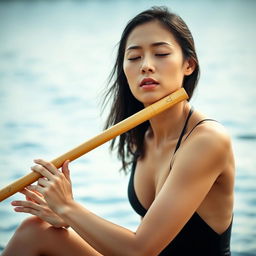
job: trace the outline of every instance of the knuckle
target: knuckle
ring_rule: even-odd
[[[27,201],[26,205],[24,206],[29,207],[33,207],[34,203],[30,201]]]
[[[38,164],[38,168],[41,172],[45,173],[45,168],[43,166],[39,165]]]
[[[50,168],[52,167],[51,163],[47,162],[44,164],[45,167],[49,169]]]
[[[59,180],[59,176],[54,175],[52,179],[52,181],[51,185],[55,184],[53,183],[58,183],[60,179]]]
[[[44,179],[45,178],[39,178],[37,183],[39,184],[39,185],[43,183]]]
[[[24,211],[28,213],[32,213],[32,209],[30,208],[26,208],[28,207],[24,208]]]
[[[51,190],[50,186],[49,188],[48,186],[46,189],[45,187],[44,194],[46,196],[48,196]]]
[[[30,201],[23,201],[25,202],[21,202],[20,205],[24,207],[28,207]]]
[[[54,183],[57,179],[57,176],[55,175],[52,176],[52,180]]]

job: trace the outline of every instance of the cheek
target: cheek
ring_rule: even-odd
[[[128,83],[132,82],[134,78],[134,70],[131,65],[127,64],[129,63],[124,63],[123,68],[125,75],[127,79]]]
[[[168,74],[173,77],[173,76],[177,77],[176,76],[180,77],[180,75],[184,76],[183,72],[184,74],[183,67],[181,61],[180,61],[174,60],[176,61],[169,61],[168,63],[164,63],[163,67],[162,65],[162,70],[164,70],[166,74]]]
[[[123,66],[123,70],[125,75],[128,81],[129,71],[126,63],[124,61]]]

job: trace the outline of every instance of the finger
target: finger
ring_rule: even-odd
[[[47,187],[48,186],[48,182],[50,181],[48,181],[44,178],[39,178],[38,181],[38,185],[42,186],[43,187]]]
[[[33,191],[37,193],[41,193],[39,194],[44,195],[44,187],[43,187],[36,185],[31,185],[27,187],[28,189]]]
[[[47,169],[43,166],[38,164],[38,165],[33,166],[32,165],[31,170],[39,173],[44,177],[45,177],[50,180],[54,179],[53,178],[53,174]]]
[[[25,195],[26,195],[26,192],[27,190],[36,194],[37,195],[39,195],[37,196],[42,198],[44,196],[42,194],[35,190],[34,189],[31,184],[30,186],[26,187],[21,191],[19,192],[21,193]],[[28,188],[31,187],[30,189]]]
[[[55,174],[55,175],[59,173],[58,169],[50,162],[48,162],[42,159],[35,159],[34,161],[35,163],[43,166],[44,167],[53,174]]]
[[[39,205],[33,202],[29,201],[14,201],[10,204],[12,204],[12,206],[17,206],[14,208],[21,207],[20,209],[23,208],[31,208],[38,211],[41,209]]]
[[[33,185],[29,185],[29,186],[25,188],[25,189],[30,191],[36,194],[40,197],[43,197],[43,195],[34,189]]]
[[[71,183],[70,174],[69,165],[70,161],[68,160],[66,161],[65,161],[62,167],[62,171],[67,180]]]
[[[28,189],[28,188],[29,187],[25,188],[37,194],[38,196],[43,197],[43,195],[37,191],[35,189],[34,191],[32,187],[32,189]]]
[[[25,195],[26,200],[31,201],[33,201],[33,199],[28,196],[24,188],[22,191],[19,192],[22,193],[24,195]]]
[[[27,196],[25,197],[28,197],[33,201],[41,205],[42,205],[46,204],[44,199],[43,199],[42,195],[35,191],[32,191],[25,188],[25,189],[21,192]]]
[[[20,212],[27,213],[40,217],[39,214],[40,216],[40,212],[37,210],[31,208],[25,207],[15,207],[14,210],[16,212]]]

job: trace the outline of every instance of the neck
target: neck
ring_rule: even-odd
[[[155,141],[156,145],[160,145],[165,142],[169,140],[177,139],[183,127],[188,114],[190,109],[190,105],[187,101],[183,101],[183,102],[177,104],[171,108],[150,119],[150,124],[151,128],[150,130],[150,134],[154,141]]]

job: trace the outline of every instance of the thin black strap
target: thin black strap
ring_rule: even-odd
[[[186,140],[196,127],[200,125],[202,123],[206,121],[213,121],[218,122],[216,120],[212,119],[204,119],[200,121],[190,130],[190,131],[186,137],[185,140]]]
[[[174,152],[175,153],[178,149],[179,148],[183,137],[186,132],[188,122],[193,112],[193,108],[191,108],[189,113],[186,119],[184,126],[180,135],[175,149]]]

